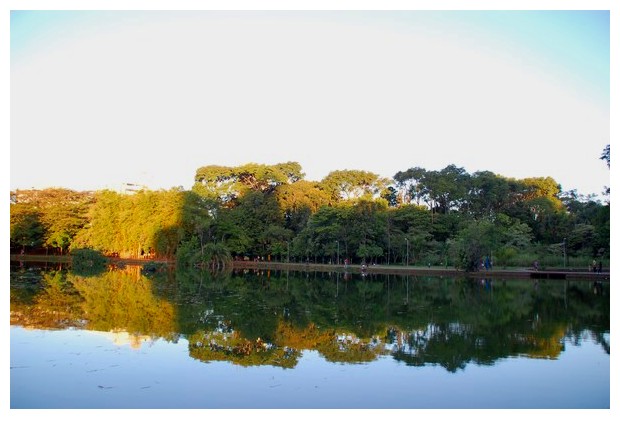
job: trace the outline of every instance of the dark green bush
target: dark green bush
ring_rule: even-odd
[[[167,264],[160,262],[155,262],[151,261],[146,263],[142,266],[142,273],[145,274],[152,274],[160,271],[164,269],[167,265]]]
[[[72,263],[72,270],[79,274],[86,275],[92,275],[97,274],[106,269],[107,259],[102,253],[96,250],[87,248],[77,249],[71,251]]]

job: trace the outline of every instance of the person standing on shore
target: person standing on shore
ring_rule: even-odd
[[[491,264],[489,256],[486,256],[485,258],[484,267],[485,265],[485,270],[487,271],[491,268]]]

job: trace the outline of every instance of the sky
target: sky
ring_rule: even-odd
[[[297,160],[309,180],[320,180],[333,170],[352,169],[367,170],[388,178],[413,166],[437,171],[452,163],[470,173],[488,170],[508,178],[553,177],[565,191],[575,189],[582,194],[601,193],[610,183],[610,171],[599,157],[610,140],[610,11],[372,10],[211,11],[13,10],[10,14],[10,189],[61,187],[78,190],[119,189],[123,183],[136,183],[152,189],[191,188],[196,168],[207,165],[235,166],[250,162],[270,164]]]

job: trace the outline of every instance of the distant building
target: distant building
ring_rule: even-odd
[[[143,190],[148,190],[148,187],[144,185],[137,184],[131,183],[123,183],[121,186],[120,192],[125,194],[134,193]]]

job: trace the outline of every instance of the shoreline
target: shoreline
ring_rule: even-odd
[[[591,280],[610,281],[610,270],[597,273],[575,268],[570,269],[556,268],[535,271],[529,268],[507,268],[495,269],[473,272],[467,272],[453,268],[430,266],[372,265],[364,269],[359,265],[343,265],[304,263],[253,261],[232,261],[232,269],[245,269],[319,272],[337,272],[379,274],[413,275],[424,276],[458,276],[478,278],[521,278],[544,279]],[[24,255],[10,254],[10,261],[65,263],[71,263],[71,255]],[[141,259],[107,258],[110,265],[143,265],[149,263],[160,263],[172,266],[176,265],[174,260],[162,259]]]
[[[394,274],[401,275],[471,277],[476,278],[525,278],[542,279],[595,280],[610,281],[610,271],[597,273],[576,269],[560,269],[536,270],[525,268],[517,268],[495,269],[473,272],[468,272],[454,268],[439,267],[387,265],[373,265],[363,269],[358,265],[350,265],[346,267],[343,265],[302,263],[258,262],[250,261],[233,261],[233,268],[250,269],[285,270],[303,271],[363,273],[372,274]]]

